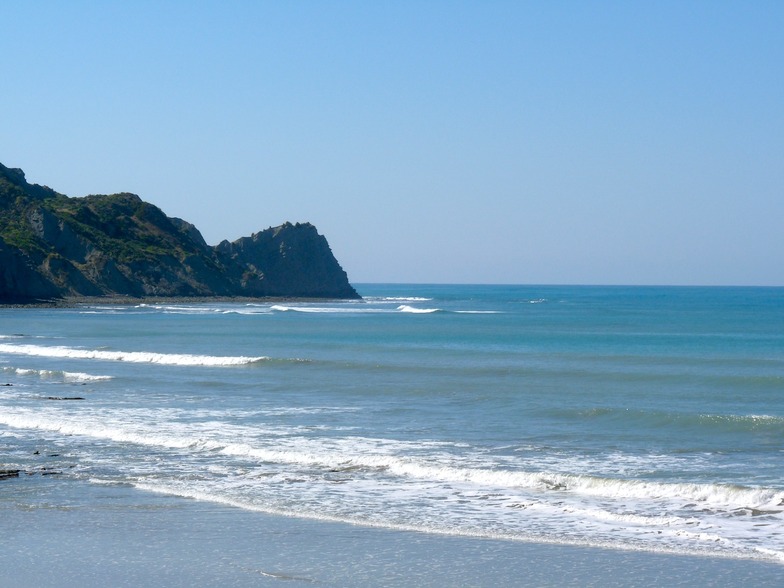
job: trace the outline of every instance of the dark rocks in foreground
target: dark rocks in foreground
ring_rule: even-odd
[[[61,470],[47,467],[43,467],[33,470],[8,469],[0,470],[0,480],[3,480],[13,478],[19,478],[22,473],[28,476],[33,476],[37,474],[42,476],[61,475],[65,472]]]
[[[78,198],[67,197],[47,187],[28,183],[22,170],[7,168],[0,163],[0,304],[32,303],[86,297],[177,298],[228,297],[262,298],[267,297],[359,299],[325,239],[310,223],[286,223],[231,242],[225,241],[216,246],[207,245],[197,228],[181,219],[166,216],[160,209],[133,194],[94,195]]]

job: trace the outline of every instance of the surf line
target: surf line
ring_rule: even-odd
[[[221,367],[243,365],[269,360],[271,358],[264,356],[253,357],[237,356],[219,356],[180,354],[169,354],[149,352],[135,352],[94,350],[57,346],[15,345],[0,344],[0,353],[44,357],[78,359],[91,359],[137,363],[151,363],[163,365],[188,366],[206,366]]]

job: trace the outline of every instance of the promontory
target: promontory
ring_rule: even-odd
[[[231,297],[256,298],[272,297],[353,299],[360,298],[323,237],[311,223],[286,223],[231,242],[224,241],[215,246],[208,245],[196,227],[182,219],[169,217],[157,207],[130,193],[68,197],[46,186],[28,183],[22,170],[0,166],[0,304],[28,304],[86,297],[177,298]]]

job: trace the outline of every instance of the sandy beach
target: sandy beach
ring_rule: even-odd
[[[4,571],[4,582],[17,587],[180,586],[549,586],[741,586],[775,586],[784,581],[784,566],[773,563],[710,557],[688,557],[653,553],[446,536],[380,529],[264,514],[215,504],[143,492],[127,486],[102,486],[35,475],[3,480],[0,486],[1,517],[0,562]],[[4,490],[13,490],[14,500],[2,499]]]

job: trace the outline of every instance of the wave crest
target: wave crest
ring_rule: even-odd
[[[50,379],[61,380],[67,382],[90,382],[111,380],[114,377],[103,375],[96,375],[79,372],[70,372],[58,370],[44,370],[24,368],[19,368],[6,366],[2,368],[2,372],[23,376],[36,376],[43,379]]]
[[[92,359],[112,361],[120,361],[132,363],[150,363],[162,365],[224,367],[250,364],[270,359],[264,356],[255,357],[235,356],[219,356],[180,354],[170,354],[140,351],[114,351],[83,349],[61,346],[14,345],[0,344],[0,353],[31,356],[73,359]]]
[[[426,314],[439,312],[442,310],[437,308],[425,309],[421,308],[417,308],[407,305],[401,305],[397,307],[398,311],[406,313],[422,314]]]

